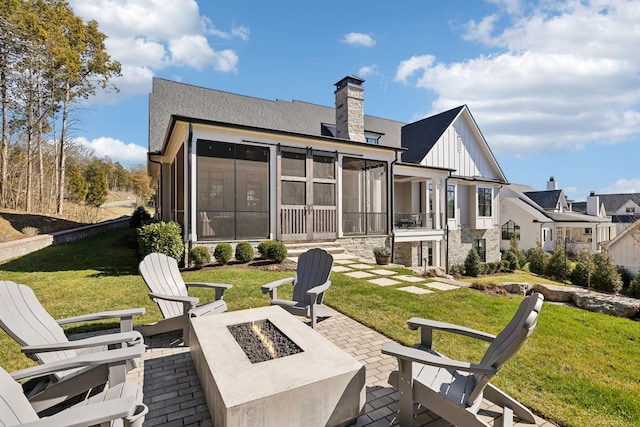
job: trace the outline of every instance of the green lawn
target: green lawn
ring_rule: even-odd
[[[542,416],[562,426],[640,426],[640,323],[555,304],[546,303],[543,308],[536,331],[520,351],[494,379],[494,383],[517,398]],[[160,317],[158,309],[148,298],[146,287],[137,272],[137,258],[134,250],[129,249],[128,229],[107,233],[81,241],[49,248],[0,264],[1,279],[24,283],[32,287],[47,310],[57,318],[96,311],[145,306],[148,314],[135,320],[137,324],[155,321]],[[416,316],[452,322],[495,333],[507,323],[520,301],[520,297],[494,297],[469,289],[441,292],[428,295],[415,295],[397,291],[392,287],[380,287],[339,274],[332,274],[332,288],[325,297],[327,304],[391,338],[406,345],[418,341],[418,332],[407,330],[405,321]],[[185,280],[230,283],[235,286],[224,295],[230,310],[268,305],[268,297],[260,292],[259,285],[292,274],[240,269],[185,272]],[[467,339],[443,334],[435,336],[435,347],[453,358],[479,358],[485,346]],[[11,372],[34,363],[20,354],[18,345],[0,331],[0,365]],[[74,329],[70,332],[91,328],[116,326],[108,322]],[[206,302],[212,298],[203,289],[192,293]],[[526,282],[526,275],[513,280]]]

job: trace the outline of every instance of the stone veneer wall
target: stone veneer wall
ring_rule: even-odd
[[[391,246],[388,244],[389,238],[386,236],[357,236],[352,237],[346,237],[336,240],[345,251],[362,259],[371,261],[375,261],[375,258],[373,254],[373,248],[379,246]]]
[[[407,266],[416,266],[420,265],[420,261],[418,256],[419,252],[419,248],[420,242],[402,242],[400,243],[395,243],[394,252],[394,257],[393,262],[397,264],[401,264]],[[423,252],[426,253],[426,244]]]
[[[463,265],[469,251],[472,247],[472,243],[474,239],[485,239],[486,243],[486,262],[495,262],[501,260],[500,245],[501,234],[499,226],[488,230],[476,230],[464,226],[458,230],[449,230],[449,267],[456,265]]]

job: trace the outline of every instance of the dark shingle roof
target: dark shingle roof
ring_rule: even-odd
[[[610,214],[618,210],[626,203],[630,201],[634,201],[635,203],[640,205],[640,194],[636,193],[629,193],[625,194],[598,194],[600,202],[604,204],[607,214]]]
[[[204,121],[216,122],[267,130],[315,136],[331,136],[331,128],[325,124],[335,124],[335,108],[298,101],[267,100],[175,82],[154,77],[152,92],[149,97],[149,152],[160,152],[172,116],[182,116]],[[401,128],[404,123],[371,116],[365,114],[365,131],[380,134],[379,145],[400,148]]]
[[[445,131],[453,122],[465,106],[460,106],[455,108],[404,126],[401,131],[402,139],[402,146],[408,150],[402,154],[402,161],[409,163],[419,163],[431,149]]]
[[[563,190],[548,190],[546,191],[541,191],[525,192],[524,194],[544,209],[555,209],[558,205],[559,200]]]

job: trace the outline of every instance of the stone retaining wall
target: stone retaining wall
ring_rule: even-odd
[[[123,217],[117,219],[68,230],[47,234],[39,235],[18,240],[0,243],[0,261],[2,261],[22,256],[49,246],[82,239],[95,234],[112,229],[128,227],[130,217]]]

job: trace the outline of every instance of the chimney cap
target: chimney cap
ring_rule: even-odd
[[[596,196],[595,191],[591,191],[590,194],[590,196],[595,196],[595,194]]]
[[[365,80],[361,78],[354,75],[348,75],[343,78],[335,84],[336,88],[340,89],[348,84],[354,84],[360,87]]]

